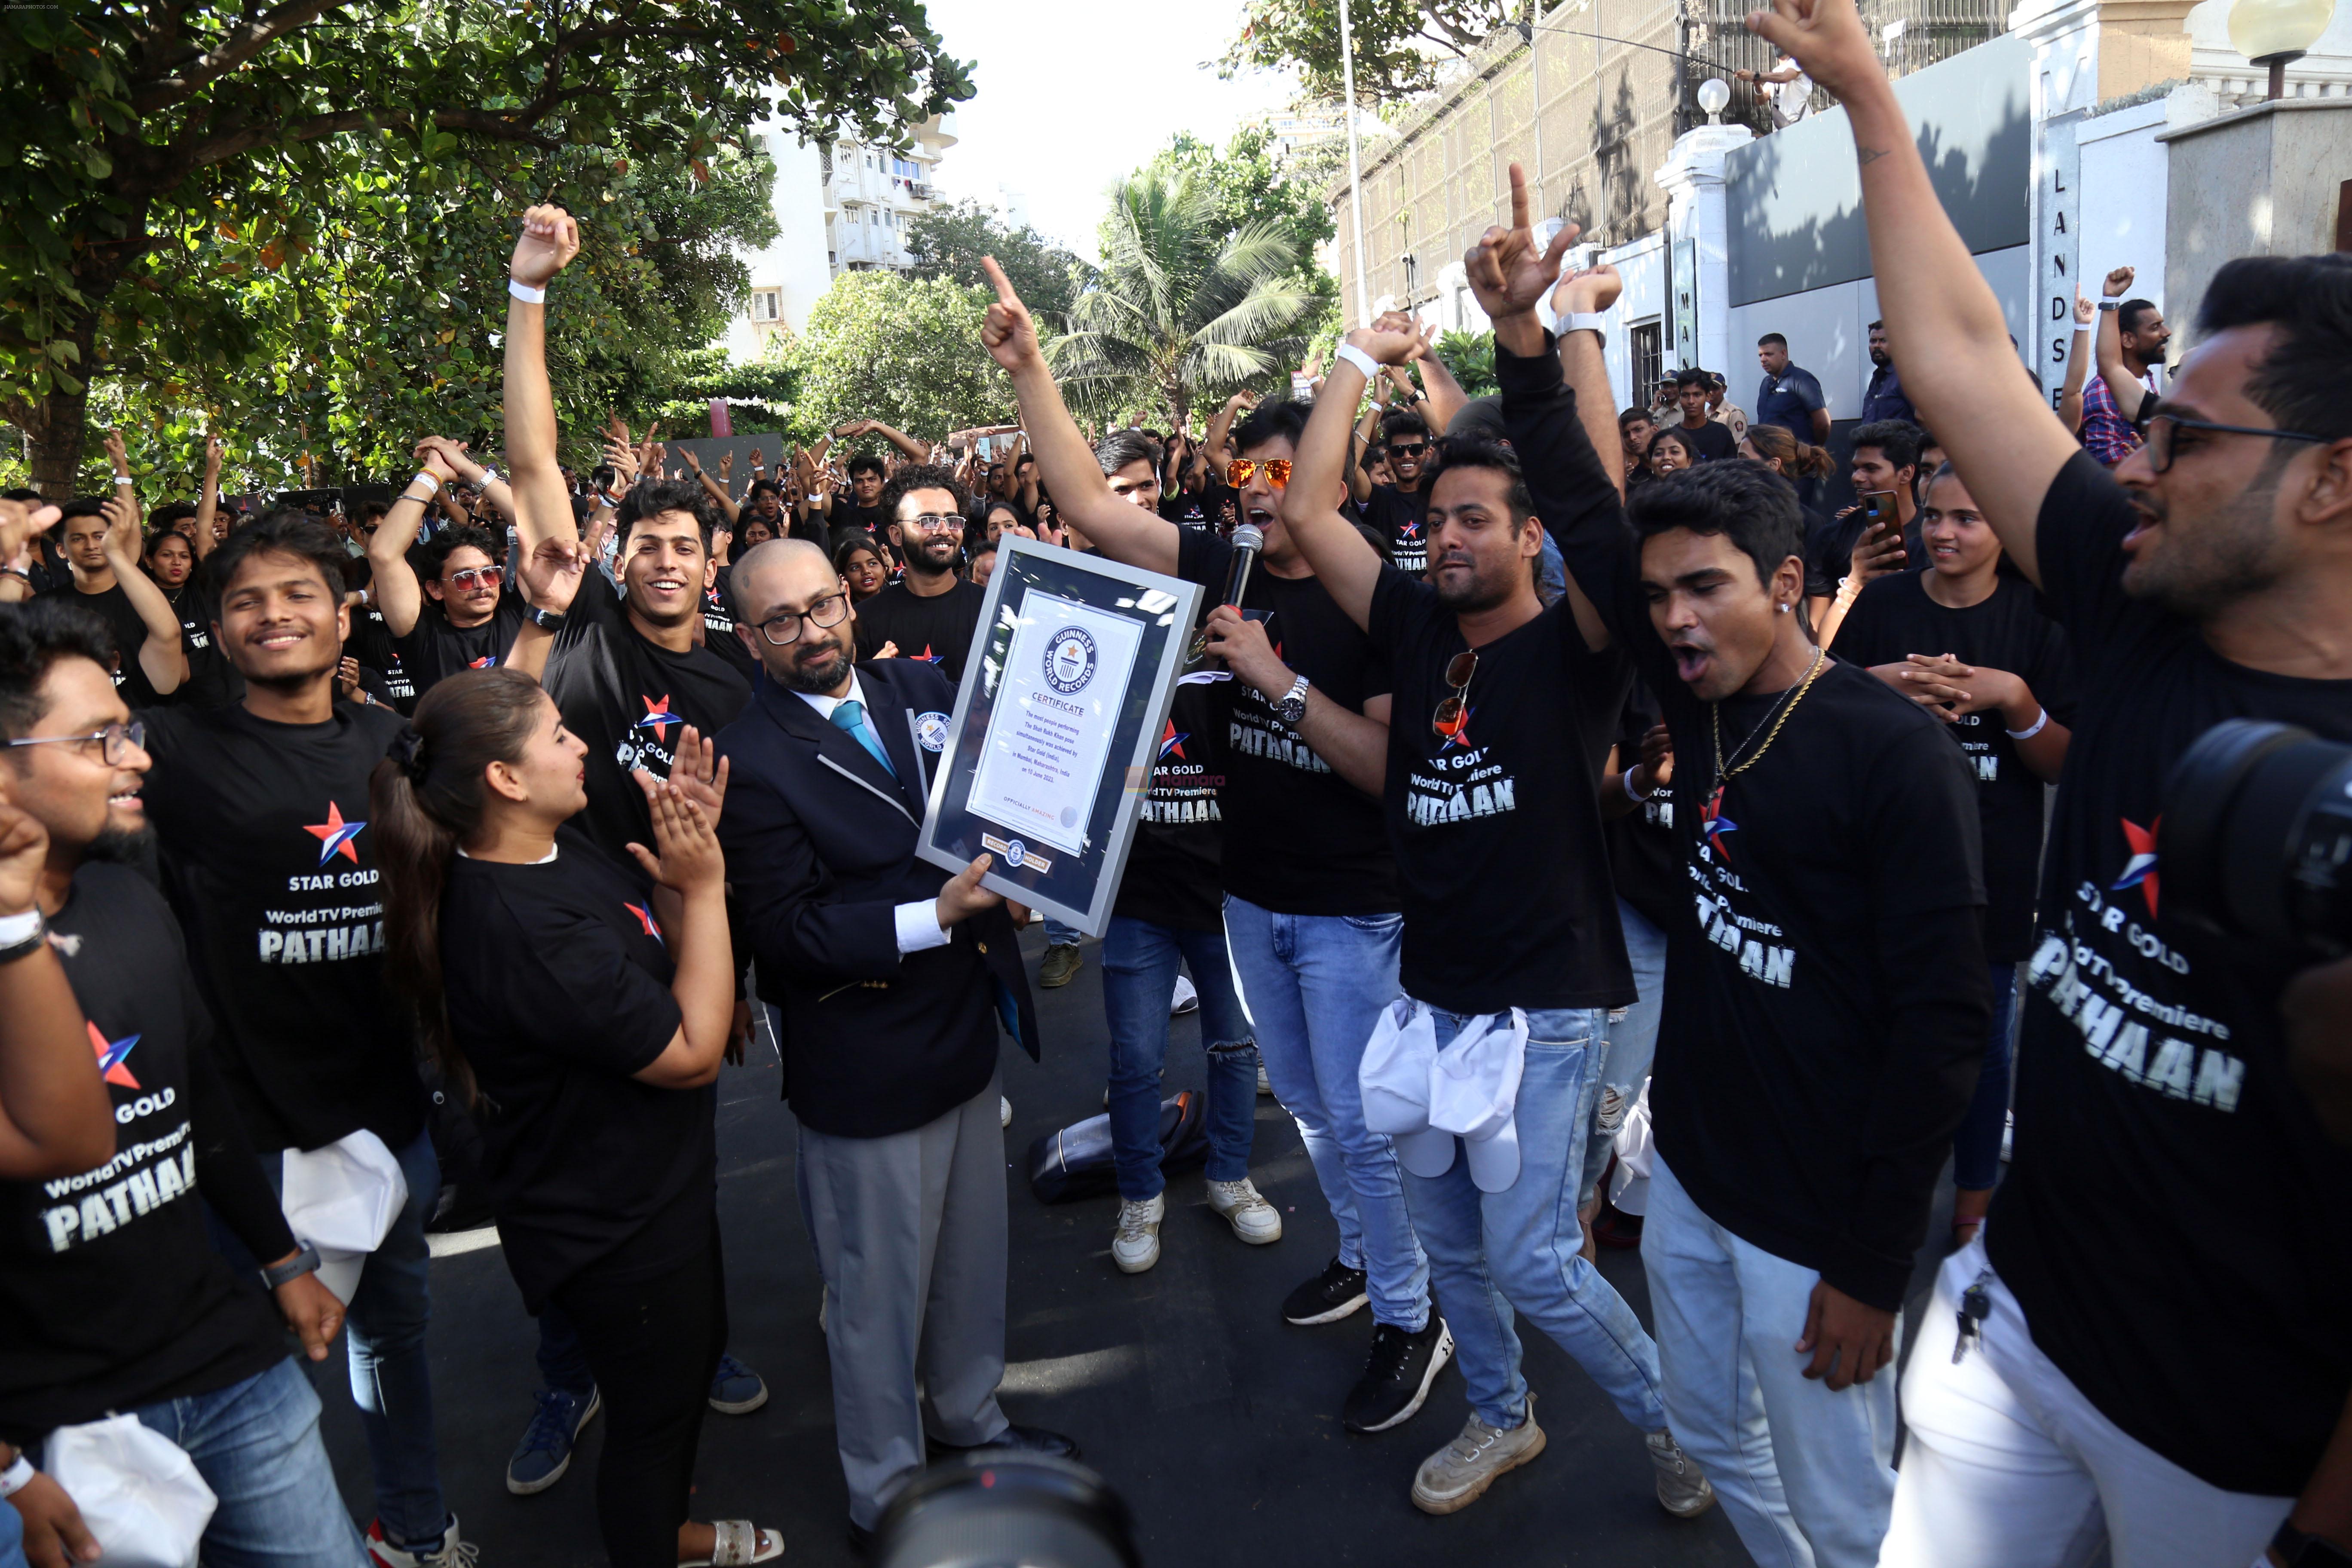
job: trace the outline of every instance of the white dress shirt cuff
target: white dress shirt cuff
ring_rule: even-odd
[[[949,932],[938,924],[936,900],[918,900],[894,905],[894,918],[898,951],[901,955],[946,945],[951,941]]]

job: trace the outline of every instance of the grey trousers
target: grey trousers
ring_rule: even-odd
[[[995,1398],[1004,1368],[1007,1205],[997,1076],[982,1093],[919,1129],[884,1138],[852,1140],[800,1129],[797,1163],[802,1206],[826,1286],[828,1334],[837,1441],[854,1524],[871,1529],[897,1488],[925,1466],[927,1435],[959,1447],[982,1445],[1010,1426]]]

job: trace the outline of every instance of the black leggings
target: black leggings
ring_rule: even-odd
[[[676,1568],[678,1528],[688,1519],[692,1474],[709,1385],[728,1334],[721,1257],[715,1220],[707,1245],[675,1268],[658,1276],[615,1281],[602,1279],[593,1266],[551,1293],[578,1334],[603,1399],[606,1425],[595,1489],[601,1533],[612,1568]]]

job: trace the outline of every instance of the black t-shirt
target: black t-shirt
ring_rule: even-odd
[[[1139,808],[1135,834],[1114,907],[1116,915],[1179,929],[1223,931],[1221,797],[1223,782],[1222,751],[1214,743],[1213,681],[1197,674],[1180,682],[1157,754],[1150,786]]]
[[[1807,532],[1805,537],[1806,594],[1813,597],[1834,596],[1842,579],[1851,574],[1853,550],[1868,523],[1867,516],[1858,505],[1834,517],[1825,519],[1809,508],[1804,508]]]
[[[1825,658],[1811,689],[1720,703],[1722,763],[1739,769],[1717,784],[1716,708],[1693,696],[1652,623],[1632,532],[1549,345],[1539,357],[1496,352],[1506,416],[1539,514],[1554,531],[1571,574],[1604,616],[1662,705],[1677,755],[1672,794],[1687,900],[1669,927],[1668,975],[1652,1090],[1657,1148],[1699,1207],[1725,1228],[1773,1255],[1819,1271],[1832,1287],[1881,1310],[1899,1309],[1952,1131],[1965,1111],[1981,1063],[1990,1017],[1990,980],[1982,954],[1979,832],[1970,774],[1940,723],[1858,667]]]
[[[629,866],[625,846],[632,841],[652,847],[650,815],[641,790],[629,773],[641,766],[657,779],[667,779],[684,727],[691,723],[708,739],[735,719],[751,699],[748,681],[706,646],[674,653],[646,638],[630,625],[618,597],[599,572],[585,573],[571,610],[549,654],[541,683],[557,703],[566,727],[587,744],[586,807],[577,820],[603,852]]]
[[[161,709],[142,712],[152,764],[142,796],[160,839],[166,889],[194,944],[197,982],[219,1026],[217,1043],[247,1129],[262,1150],[314,1149],[365,1127],[397,1152],[422,1130],[421,1095],[408,1014],[383,984],[381,889],[371,833],[370,774],[404,723],[395,712],[338,701],[329,721],[310,726],[262,721],[241,706],[215,710]]]
[[[394,706],[404,715],[413,714],[420,691],[404,663],[396,643],[381,611],[371,605],[354,605],[352,609],[352,637],[344,651],[364,668],[374,671],[381,679]]]
[[[1456,616],[1430,588],[1392,567],[1381,573],[1371,601],[1370,635],[1387,661],[1392,698],[1384,802],[1405,914],[1400,974],[1406,994],[1444,1010],[1465,1014],[1628,1005],[1634,999],[1598,811],[1597,786],[1628,684],[1622,653],[1588,650],[1566,596],[1529,622],[1477,648],[1462,725],[1442,738],[1432,725],[1435,707],[1454,691],[1444,679],[1448,663],[1466,647]]]
[[[103,620],[115,644],[116,659],[111,677],[120,695],[128,708],[142,709],[180,700],[176,691],[169,698],[157,692],[139,660],[148,634],[145,624],[119,584],[97,594],[85,593],[68,582],[43,595],[79,605]]]
[[[218,615],[218,605],[195,575],[175,591],[161,588],[181,626],[183,651],[189,667],[189,675],[176,695],[181,702],[198,707],[219,707],[242,699],[245,685],[214,641],[212,626]]]
[[[394,637],[394,647],[420,696],[443,679],[469,668],[494,668],[504,661],[525,618],[528,606],[519,594],[503,591],[489,619],[477,626],[462,629],[452,625],[440,605],[426,596],[408,636]]]
[[[284,1324],[256,1278],[236,1272],[210,1242],[198,1189],[257,1257],[278,1259],[295,1248],[209,1052],[210,1022],[191,982],[179,928],[158,892],[129,867],[100,864],[79,868],[50,936],[87,1022],[118,1122],[114,1157],[85,1173],[37,1182],[0,1182],[0,1437],[25,1447],[52,1429],[155,1402],[218,1391],[267,1370],[288,1356]]]
[[[1223,490],[1228,498],[1233,493],[1225,487],[1218,485],[1200,489],[1185,489],[1163,495],[1159,504],[1159,514],[1165,520],[1191,529],[1215,530],[1219,526],[1215,490]]]
[[[961,578],[945,593],[926,597],[916,595],[904,582],[892,584],[856,606],[856,637],[857,657],[861,661],[873,658],[885,642],[896,642],[899,656],[938,665],[950,681],[960,683],[986,597],[986,589]]]
[[[1727,425],[1708,419],[1695,429],[1678,421],[1667,426],[1696,449],[1700,461],[1718,460],[1738,457],[1738,442]]]
[[[2352,681],[2305,680],[2252,670],[2215,655],[2192,624],[2123,593],[2121,539],[2139,520],[2121,487],[2086,454],[2076,454],[2056,476],[2041,507],[2036,542],[2043,589],[2068,635],[2083,683],[2079,720],[2053,816],[2041,906],[2042,942],[2031,963],[2019,1059],[2015,1159],[1986,1232],[1993,1263],[2022,1304],[2035,1342],[2102,1412],[2132,1436],[2217,1488],[2282,1496],[2302,1489],[2336,1424],[2352,1378],[2352,1157],[2327,1141],[2286,1066],[2275,1002],[2294,954],[2199,937],[2164,895],[2157,831],[2162,784],[2180,753],[2212,724],[2235,716],[2283,721],[2341,742],[2352,742]]]
[[[1224,776],[1223,880],[1225,892],[1281,914],[1328,916],[1387,914],[1401,909],[1392,853],[1380,803],[1344,780],[1278,717],[1270,700],[1228,676],[1212,685],[1212,727],[1219,739]],[[1277,657],[1327,697],[1355,712],[1389,689],[1385,661],[1316,578],[1276,576],[1261,563],[1251,573],[1240,609],[1264,622]],[[1220,595],[1227,586],[1233,551],[1227,541],[1209,532],[1181,529],[1178,535],[1178,575]]]
[[[1362,509],[1363,521],[1383,542],[1383,552],[1394,569],[1416,578],[1425,573],[1427,559],[1425,521],[1429,498],[1426,492],[1405,492],[1393,486],[1375,484]]]
[[[1661,789],[1629,813],[1604,822],[1612,870],[1618,896],[1663,931],[1680,920],[1689,896],[1689,881],[1682,867],[1683,850],[1675,833],[1673,795],[1670,789]],[[1615,738],[1620,773],[1629,773],[1641,762],[1643,739],[1662,720],[1658,701],[1643,681],[1634,679],[1622,710]]]
[[[626,1274],[654,1276],[707,1245],[715,1211],[714,1086],[667,1089],[633,1078],[660,1056],[683,1023],[670,989],[675,971],[653,911],[636,882],[580,835],[566,827],[552,861],[510,866],[458,857],[453,864],[440,926],[447,1006],[455,1042],[475,1070],[480,1093],[485,1174],[509,1267],[534,1314],[553,1290],[587,1266],[626,1250]]]
[[[1948,654],[1975,668],[2006,670],[2021,678],[2057,723],[2073,725],[2073,676],[2063,631],[2042,614],[2037,593],[2021,578],[2000,576],[1990,597],[1963,610],[1940,605],[1926,593],[1926,574],[1905,573],[1873,580],[1856,598],[1836,636],[1837,657],[1865,668],[1900,662],[1910,654]],[[1991,963],[2014,963],[2031,955],[2045,805],[2044,782],[2022,762],[1998,709],[1964,715],[1947,728],[1966,755],[1976,781],[1987,893],[1986,952]]]
[[[737,635],[738,612],[731,588],[731,565],[720,564],[710,587],[704,592],[702,611],[705,646],[749,685],[758,667],[757,659]]]
[[[845,496],[836,496],[826,516],[833,536],[837,539],[851,531],[863,531],[872,534],[887,550],[889,546],[887,531],[892,520],[880,504],[858,506]]]

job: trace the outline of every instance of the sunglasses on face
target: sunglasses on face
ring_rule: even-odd
[[[2194,449],[2194,439],[2185,446],[2176,443],[2176,432],[2183,431],[2214,434],[2239,434],[2300,442],[2327,444],[2331,437],[2278,428],[2241,426],[2187,418],[2158,411],[2147,421],[2146,447],[2152,469],[2159,475],[2168,471],[2179,451]]]
[[[1430,443],[1424,442],[1395,442],[1389,445],[1387,449],[1392,458],[1418,458],[1430,449]]]
[[[493,567],[464,569],[445,576],[444,584],[468,592],[482,587],[495,588],[500,584],[504,575],[502,568]]]
[[[1453,741],[1460,736],[1466,722],[1466,691],[1477,668],[1478,657],[1475,650],[1466,650],[1453,658],[1447,664],[1444,678],[1452,693],[1438,703],[1433,712],[1433,731],[1442,741]]]
[[[1234,459],[1226,465],[1226,480],[1229,486],[1237,489],[1247,486],[1253,475],[1262,468],[1268,486],[1277,491],[1286,489],[1291,474],[1292,463],[1287,459],[1268,459],[1265,460]]]
[[[961,530],[964,523],[961,516],[947,514],[923,514],[913,518],[901,520],[899,525],[903,529],[924,533],[938,533]]]

